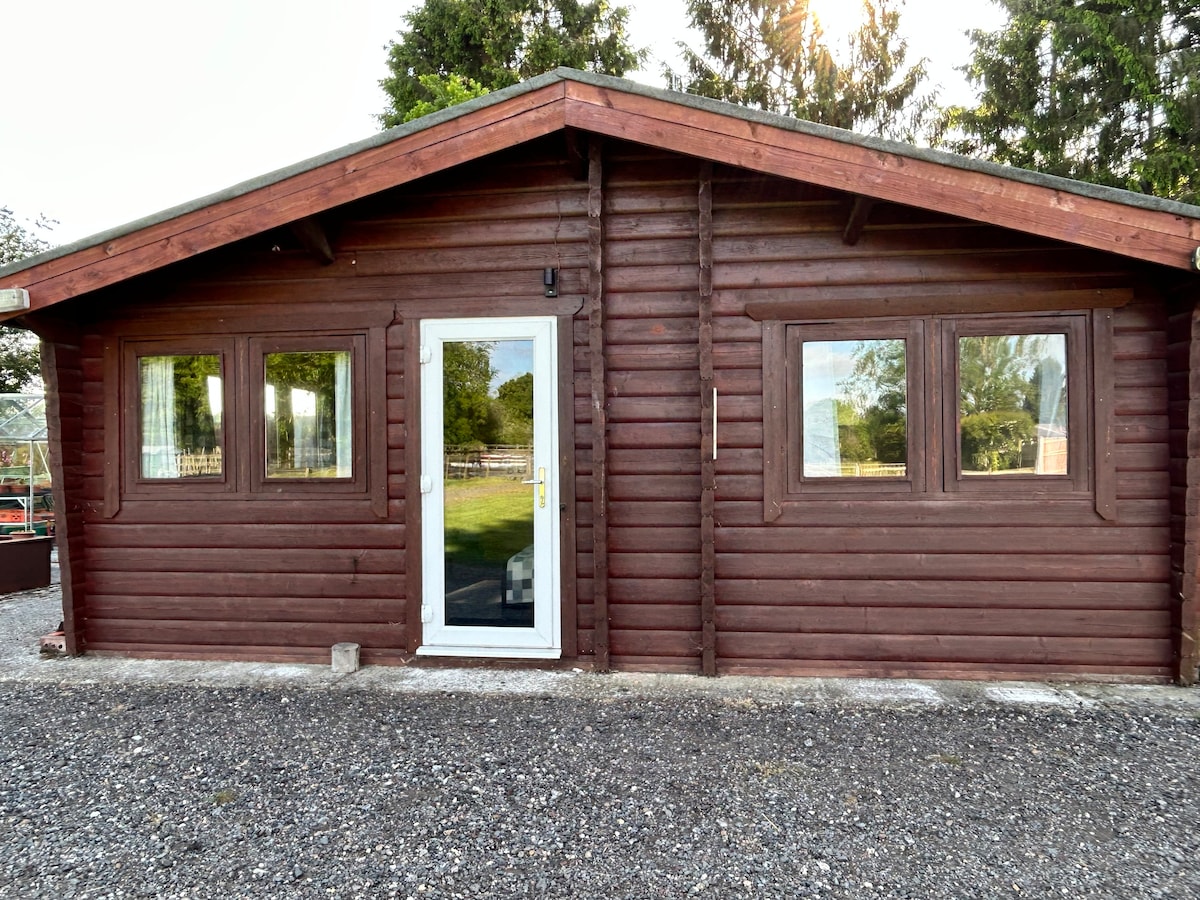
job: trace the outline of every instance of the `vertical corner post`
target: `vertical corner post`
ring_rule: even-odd
[[[698,193],[699,284],[698,289],[701,451],[701,565],[700,586],[701,628],[701,670],[705,676],[717,675],[715,565],[716,559],[715,536],[716,462],[717,455],[715,410],[716,404],[713,342],[713,166],[710,160],[700,164]]]
[[[605,356],[603,190],[603,144],[600,136],[590,135],[588,142],[588,299],[588,350],[590,366],[590,400],[592,435],[593,587],[595,670],[605,672],[611,667],[609,640],[607,515],[608,509],[607,474],[607,372]]]

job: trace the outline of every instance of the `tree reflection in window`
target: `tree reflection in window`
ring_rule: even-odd
[[[1066,342],[1065,334],[1025,334],[959,337],[958,356],[960,468],[964,475],[1067,475],[1068,469]]]
[[[167,479],[221,476],[223,472],[222,447],[222,418],[223,394],[220,356],[215,355],[171,355],[139,357],[139,396],[141,431],[141,477],[149,479]]]
[[[351,351],[269,352],[264,359],[264,402],[266,474],[270,478],[350,478],[353,474],[353,414],[351,392]]]
[[[446,342],[443,346],[444,446],[477,450],[490,445],[531,445],[533,440],[533,415],[534,389],[532,372],[517,372],[524,364],[524,358],[533,351],[530,341],[506,340],[486,342]],[[523,364],[514,368],[513,363],[519,360]]]
[[[803,477],[907,477],[907,378],[906,341],[898,338],[843,341],[807,341],[803,343],[802,360],[803,448]]]

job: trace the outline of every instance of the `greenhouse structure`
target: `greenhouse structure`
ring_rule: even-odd
[[[52,534],[54,520],[46,421],[46,402],[44,396],[27,394],[0,394],[0,534],[34,531],[40,534]]]

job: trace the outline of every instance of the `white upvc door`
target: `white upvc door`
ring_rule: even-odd
[[[555,658],[561,654],[559,534],[557,319],[551,317],[424,320],[421,325],[421,364],[422,642],[417,652],[424,655]]]

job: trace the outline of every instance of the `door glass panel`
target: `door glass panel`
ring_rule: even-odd
[[[534,511],[542,486],[533,465],[533,340],[510,340],[445,342],[443,346],[443,440],[445,579],[445,622],[451,626],[495,626],[528,628],[534,625],[533,579]]]

